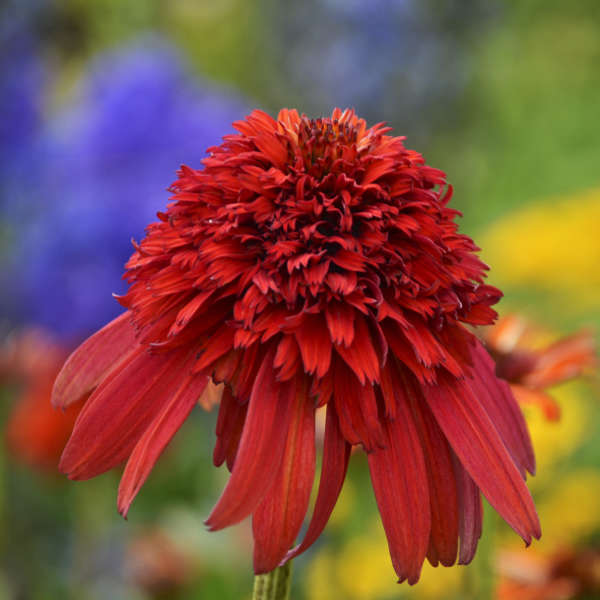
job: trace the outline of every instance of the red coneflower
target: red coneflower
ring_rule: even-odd
[[[592,331],[582,330],[541,348],[536,348],[527,343],[527,337],[533,328],[526,320],[513,313],[500,318],[494,326],[485,331],[482,337],[496,364],[496,374],[510,383],[513,393],[518,401],[523,404],[534,404],[540,407],[548,420],[557,420],[560,416],[560,407],[545,389],[593,371],[597,364],[595,342]]]
[[[259,110],[233,125],[240,133],[226,136],[220,146],[211,148],[199,171],[183,166],[172,188],[173,201],[149,229],[126,266],[130,290],[118,300],[128,311],[85,342],[69,359],[55,385],[55,405],[65,406],[96,387],[80,416],[59,466],[74,479],[91,478],[127,459],[117,505],[124,516],[157,459],[195,405],[209,380],[224,384],[218,418],[214,465],[226,464],[233,474],[206,523],[214,531],[253,516],[255,573],[265,573],[309,547],[323,530],[342,487],[352,445],[364,447],[393,563],[400,580],[416,583],[426,556],[433,565],[470,562],[482,529],[481,492],[527,544],[541,533],[534,505],[524,482],[525,471],[534,472],[534,457],[524,421],[507,385],[495,377],[493,360],[463,324],[491,324],[501,292],[481,282],[486,267],[473,253],[478,249],[468,237],[458,234],[444,173],[425,165],[421,155],[408,149],[381,124],[370,128],[350,110],[335,110],[330,118],[312,120],[292,110],[281,110],[276,121]],[[303,541],[290,551],[307,511],[315,470],[315,409],[327,404],[322,473],[313,515]]]

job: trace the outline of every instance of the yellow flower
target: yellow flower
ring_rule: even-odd
[[[581,469],[563,477],[557,481],[552,493],[546,500],[539,503],[538,507],[543,528],[543,537],[539,550],[550,551],[574,544],[580,539],[596,529],[600,526],[600,472],[590,469]]]
[[[535,287],[555,294],[569,297],[569,305],[578,308],[595,308],[600,297],[600,244],[598,240],[598,225],[600,221],[600,188],[571,198],[558,199],[528,206],[499,220],[484,234],[481,244],[485,251],[482,258],[492,266],[492,276],[494,283],[503,286],[518,286]]]
[[[537,406],[522,406],[527,420],[531,435],[537,463],[537,475],[529,481],[532,488],[537,489],[545,486],[555,475],[552,466],[572,453],[585,437],[585,429],[591,418],[589,407],[579,392],[579,386],[575,383],[568,383],[552,389],[552,395],[561,407],[561,416],[559,421],[549,422]]]

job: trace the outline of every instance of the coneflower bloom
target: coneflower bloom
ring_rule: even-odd
[[[234,125],[239,133],[225,136],[222,145],[210,148],[200,170],[182,167],[166,212],[159,214],[127,264],[128,293],[118,299],[127,311],[89,339],[69,359],[56,382],[54,404],[63,407],[95,388],[78,420],[59,467],[73,479],[91,478],[127,459],[119,491],[118,508],[124,516],[162,451],[202,396],[209,381],[222,386],[213,464],[226,463],[232,475],[206,523],[214,531],[252,516],[255,573],[265,573],[309,547],[324,529],[343,484],[352,445],[364,448],[394,567],[401,581],[417,582],[425,557],[433,564],[469,563],[475,551],[482,524],[481,492],[527,544],[541,534],[537,514],[524,480],[526,471],[534,472],[534,458],[524,420],[507,384],[496,378],[492,359],[464,325],[489,325],[497,315],[491,307],[502,293],[481,281],[486,267],[475,255],[476,245],[458,232],[444,173],[426,165],[419,153],[409,150],[380,123],[370,128],[350,110],[334,110],[331,118],[312,120],[292,110],[282,110],[276,120],[259,110]],[[303,541],[291,549],[307,512],[315,471],[315,410],[325,404],[327,411],[320,482],[314,510]]]
[[[484,332],[482,337],[496,364],[496,372],[497,376],[508,381],[515,397],[521,404],[533,404],[539,406],[548,420],[557,420],[560,416],[560,407],[552,397],[544,390],[555,385],[592,372],[597,365],[595,341],[591,331],[583,330],[559,339],[552,344],[537,348],[527,341],[534,328],[526,320],[515,314],[509,314],[498,320],[496,324]]]

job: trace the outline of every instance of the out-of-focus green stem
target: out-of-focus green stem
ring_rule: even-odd
[[[291,560],[279,567],[268,573],[255,576],[252,600],[289,600],[291,584]]]

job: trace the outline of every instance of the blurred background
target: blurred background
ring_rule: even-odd
[[[600,2],[587,0],[569,3],[558,0],[303,0],[164,0],[3,0],[0,11],[0,417],[3,436],[0,453],[0,599],[56,599],[249,598],[251,589],[251,536],[247,523],[209,535],[202,524],[228,476],[211,465],[215,415],[194,414],[175,438],[138,497],[126,522],[116,514],[117,471],[88,482],[72,483],[57,473],[56,464],[80,406],[58,414],[48,406],[52,381],[64,358],[81,340],[120,312],[111,294],[124,291],[120,277],[132,243],[168,200],[167,188],[181,162],[198,168],[206,150],[232,129],[230,124],[258,106],[273,115],[284,105],[317,116],[329,114],[334,106],[353,107],[372,124],[385,120],[434,166],[444,170],[455,187],[454,206],[464,212],[461,229],[475,238],[491,268],[490,282],[504,289],[502,328],[487,335],[499,359],[517,351],[535,357],[540,368],[527,379],[513,381],[531,426],[539,467],[532,484],[542,521],[544,537],[529,550],[488,510],[479,552],[470,567],[426,569],[416,588],[396,585],[362,453],[354,455],[345,488],[328,528],[315,546],[294,563],[293,599],[488,598],[527,600],[600,598],[600,393],[594,373],[593,341],[600,324]]]

